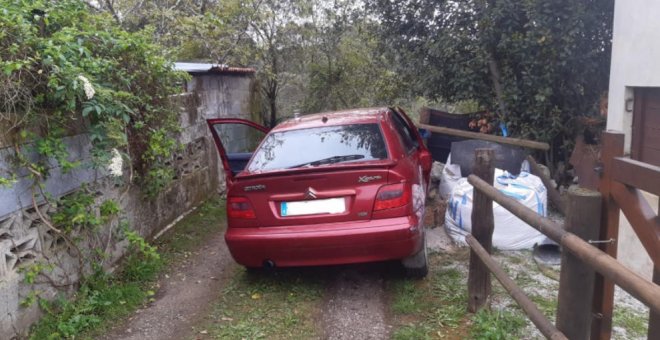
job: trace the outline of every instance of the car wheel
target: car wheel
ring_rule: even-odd
[[[422,249],[415,254],[402,260],[402,264],[405,269],[407,277],[419,278],[423,278],[427,276],[428,272],[428,257],[426,239],[426,232],[422,226]]]

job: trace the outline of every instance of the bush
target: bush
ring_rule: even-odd
[[[131,159],[139,178],[144,179],[171,175],[160,170],[177,146],[174,136],[178,128],[178,114],[170,101],[170,96],[178,92],[180,84],[188,75],[173,71],[172,65],[163,55],[162,48],[151,43],[151,33],[147,31],[132,33],[121,30],[109,16],[92,13],[83,1],[73,0],[0,0],[0,123],[18,144],[34,141],[32,149],[44,157],[37,161],[22,157],[19,165],[31,168],[38,178],[48,176],[48,158],[55,159],[65,171],[79,165],[70,161],[61,137],[88,131],[93,147],[94,165],[104,167],[118,150]],[[168,183],[170,178],[154,180],[159,189]]]

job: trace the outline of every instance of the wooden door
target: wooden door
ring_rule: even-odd
[[[633,113],[632,141],[631,150],[631,158],[655,165],[660,166],[660,88],[637,88],[635,91],[635,105]]]

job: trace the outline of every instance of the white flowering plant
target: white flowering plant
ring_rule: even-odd
[[[108,169],[113,176],[120,176],[122,170],[134,171],[141,187],[150,187],[146,191],[156,193],[172,179],[171,173],[162,170],[177,147],[174,137],[178,128],[178,112],[169,98],[180,91],[179,83],[188,78],[187,74],[174,71],[171,62],[165,59],[162,47],[155,45],[149,31],[126,32],[110,18],[92,13],[82,1],[74,0],[51,1],[47,0],[21,1],[0,0],[3,13],[0,17],[0,31],[4,32],[0,52],[0,98],[11,98],[12,102],[2,103],[0,110],[0,123],[10,119],[8,132],[19,145],[35,145],[20,149],[24,156],[18,155],[20,166],[30,169],[29,173],[39,180],[48,177],[49,161],[54,159],[66,171],[81,164],[70,158],[63,137],[88,132],[93,148],[94,166]],[[43,18],[31,13],[49,13],[48,20],[39,21],[40,30],[35,30],[35,21]],[[34,151],[42,156],[36,159],[27,155]]]

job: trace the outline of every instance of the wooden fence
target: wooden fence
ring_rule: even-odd
[[[474,173],[467,178],[474,188],[472,218],[472,235],[467,235],[466,240],[471,248],[468,288],[469,294],[468,308],[474,312],[485,306],[491,293],[491,272],[517,302],[545,337],[552,339],[609,339],[611,335],[611,320],[613,305],[613,286],[617,285],[651,308],[648,339],[660,339],[660,288],[658,284],[660,245],[660,220],[635,187],[660,195],[660,168],[623,158],[623,134],[604,133],[603,140],[602,168],[596,170],[601,172],[600,193],[587,190],[573,190],[569,192],[568,200],[561,205],[566,211],[566,222],[563,226],[537,214],[493,187],[494,165],[493,149],[479,149],[475,151],[476,164]],[[563,250],[557,312],[557,326],[553,325],[515,283],[490,256],[494,226],[492,201],[497,203],[562,246]],[[624,212],[655,264],[654,283],[646,280],[622,265],[615,259],[619,209]]]

